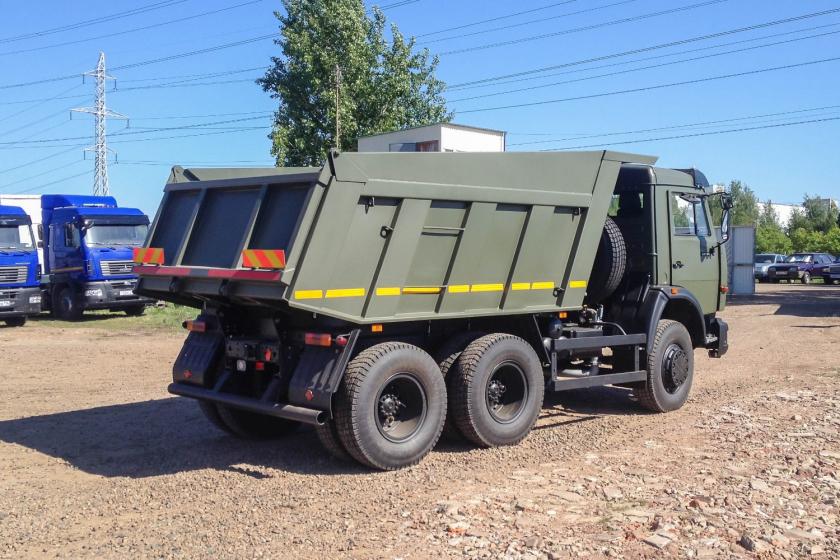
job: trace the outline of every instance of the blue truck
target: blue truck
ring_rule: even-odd
[[[0,319],[8,326],[22,326],[26,323],[27,317],[41,312],[40,271],[38,261],[37,246],[32,231],[32,223],[30,218],[20,207],[0,205]]]
[[[134,294],[137,278],[133,271],[133,249],[143,245],[149,226],[149,218],[138,209],[119,207],[113,197],[77,195],[42,195],[41,200],[41,235],[43,242],[44,273],[42,283],[44,305],[55,317],[66,320],[78,320],[85,310],[105,309],[115,311],[122,311],[131,316],[142,315],[146,306],[154,301]]]

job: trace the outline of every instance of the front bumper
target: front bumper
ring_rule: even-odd
[[[0,288],[0,319],[4,318],[36,315],[41,312],[41,292],[39,287],[28,287],[24,288]]]
[[[767,278],[770,279],[786,280],[795,279],[801,279],[805,271],[796,269],[778,271],[774,269],[768,270]]]
[[[706,345],[710,357],[719,358],[723,356],[728,350],[728,324],[720,318],[713,318],[707,326],[707,332],[715,338]]]
[[[137,279],[120,280],[91,282],[85,284],[83,292],[85,309],[121,309],[143,305],[150,305],[154,303],[152,299],[136,295],[134,291],[137,285]]]

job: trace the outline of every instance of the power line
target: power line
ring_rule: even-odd
[[[505,30],[529,25],[538,24],[548,21],[579,15],[639,1],[640,0],[622,0],[617,2],[570,12],[554,16],[538,19],[481,30],[476,31],[469,33],[456,35],[425,41],[421,44],[425,45],[447,41],[469,37],[487,33]]]
[[[119,83],[149,82],[150,81],[169,80],[186,81],[194,79],[202,79],[218,77],[239,74],[251,71],[270,69],[270,66],[259,66],[247,68],[219,71],[211,73],[195,74],[182,74],[149,78],[129,79],[121,79]]]
[[[31,176],[8,183],[0,185],[0,188],[7,188],[20,183],[26,182],[31,180],[72,166],[83,162],[83,160],[76,160],[66,164],[53,168]]]
[[[542,151],[560,151],[617,145],[642,143],[663,140],[669,140],[698,137],[751,131],[785,127],[798,125],[836,121],[840,120],[840,116],[817,119],[813,119],[794,122],[747,127],[717,131],[712,131],[662,137],[622,141],[606,144],[595,144],[574,146]]]
[[[541,7],[508,14],[504,15],[447,28],[421,34],[415,36],[415,38],[419,38],[467,28],[477,26],[486,23],[490,23],[495,21],[504,20],[518,16],[545,10],[558,6],[575,2],[578,0],[566,0],[561,2],[557,2]]]
[[[620,90],[549,100],[475,109],[460,111],[460,113],[472,113],[544,105],[571,101],[613,96],[628,93],[635,93],[712,81],[789,69],[807,66],[840,60],[840,56],[829,58],[754,70],[695,79],[630,89]]]
[[[269,166],[274,166],[274,161],[254,160],[237,160],[224,163],[217,161],[192,161],[189,163],[182,162],[177,164],[183,167],[193,167],[197,166],[214,167],[232,167],[236,165],[247,164],[255,164]],[[137,160],[122,160],[116,163],[120,165],[161,166],[171,166],[176,164],[171,161]]]
[[[507,146],[516,146],[531,145],[580,140],[603,137],[654,132],[684,128],[715,125],[727,124],[740,121],[783,116],[788,116],[800,113],[834,110],[840,109],[840,105],[831,105],[828,106],[800,109],[730,118],[689,123],[660,127],[595,134],[577,135],[565,138],[556,138],[544,140],[537,140],[524,142],[508,143]]]
[[[81,173],[62,178],[51,182],[39,185],[26,189],[18,191],[12,194],[22,194],[35,191],[43,188],[67,181],[76,178],[88,175],[92,173],[92,171],[88,170]]]
[[[447,55],[460,54],[464,53],[533,41],[551,37],[565,35],[622,24],[665,15],[682,12],[725,2],[730,0],[707,0],[707,1],[650,13],[603,22],[544,34],[536,35],[505,41],[498,42],[441,52],[440,55]]]
[[[172,136],[117,140],[109,143],[114,144],[146,142],[153,142],[165,140],[224,134],[257,130],[269,131],[272,128],[268,126],[254,126],[218,131],[206,132],[189,134]],[[0,145],[0,150],[32,149],[43,148],[58,148],[71,146],[76,147],[80,146],[72,144],[46,144],[41,144],[21,146],[14,146]]]
[[[5,121],[24,113],[41,105],[49,101],[59,99],[63,95],[74,89],[78,88],[81,84],[76,84],[62,91],[51,97],[42,99],[37,102],[31,106],[1,118],[0,117],[0,122],[5,122]]]
[[[226,116],[257,115],[270,115],[274,113],[271,111],[252,111],[250,112],[218,113],[199,115],[186,115],[168,116],[146,117],[133,117],[131,121],[160,120],[180,119],[195,118],[212,118]]]
[[[62,26],[48,29],[0,39],[0,44],[23,40],[81,28],[96,24],[103,23],[147,12],[172,6],[188,1],[186,0],[167,0],[113,14]]]
[[[388,4],[379,7],[383,11],[415,3],[421,0],[401,0]]]
[[[83,146],[83,144],[75,145],[69,148],[47,156],[40,158],[9,168],[0,170],[0,174],[35,165],[47,160],[57,157],[75,150],[76,149]]]
[[[839,30],[814,35],[748,47],[672,61],[662,63],[584,77],[545,84],[496,92],[449,100],[450,103],[477,99],[528,91],[572,83],[613,76],[689,62],[733,54],[800,41],[837,34]],[[631,63],[635,61],[627,61]]]
[[[508,74],[492,76],[486,78],[453,84],[449,85],[448,90],[461,89],[472,85],[498,81],[504,79],[530,75],[563,68],[595,62],[657,50],[730,35],[812,18],[840,12],[840,8],[836,8],[762,23],[689,38],[630,50],[571,62],[537,68]]]
[[[13,51],[0,52],[0,56],[12,55],[38,51],[66,46],[128,34],[191,20],[231,10],[256,3],[262,2],[264,0],[251,0],[239,4],[201,13],[174,19],[170,19],[163,22],[97,36],[79,39]]]

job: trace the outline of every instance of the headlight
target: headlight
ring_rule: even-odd
[[[102,297],[103,291],[102,293],[102,289],[90,289],[85,291],[85,296],[88,297]]]
[[[825,274],[829,273],[829,267],[825,267],[821,269],[821,272]]]

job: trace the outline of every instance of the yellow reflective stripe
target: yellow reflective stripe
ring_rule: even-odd
[[[465,293],[469,292],[470,287],[467,283],[466,285],[448,285],[448,293]]]
[[[355,288],[351,289],[330,289],[326,291],[326,298],[333,298],[356,297],[360,297],[365,295],[365,291],[364,288]]]
[[[547,289],[554,289],[555,285],[556,284],[552,281],[550,282],[536,282],[532,283],[532,289],[534,290]]]
[[[295,292],[295,299],[319,299],[323,297],[323,293],[322,290],[299,290]]]
[[[442,291],[442,287],[406,287],[402,289],[402,294],[438,294]]]
[[[573,280],[569,282],[569,287],[572,288],[586,288],[587,286],[587,281],[585,280]]]
[[[527,282],[515,282],[511,284],[511,290],[516,291],[530,290],[531,288],[531,284]]]
[[[473,284],[471,287],[471,292],[488,292],[503,291],[504,287],[504,284]]]
[[[379,287],[381,288],[376,288],[376,292],[375,292],[377,296],[399,296],[402,290],[398,287]]]

